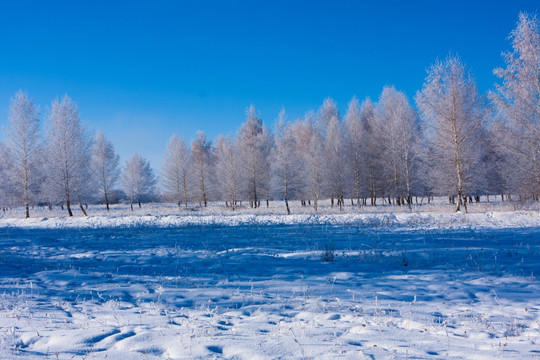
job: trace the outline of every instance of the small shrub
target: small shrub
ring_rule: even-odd
[[[336,256],[335,251],[334,245],[331,243],[329,244],[325,244],[325,248],[321,256],[322,261],[327,262],[332,262],[334,261]]]

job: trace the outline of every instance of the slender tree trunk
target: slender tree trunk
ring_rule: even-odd
[[[105,191],[104,194],[106,205],[106,210],[108,211],[110,210],[108,196],[107,191]]]
[[[25,214],[26,218],[29,218],[30,217],[29,208],[29,182],[27,166],[25,160],[25,182],[24,187],[25,187],[24,191],[25,201]]]
[[[68,213],[68,214],[71,218],[73,215],[70,205],[70,201],[69,198],[66,202],[66,205]]]
[[[87,213],[83,206],[81,202],[79,200],[79,206],[81,210],[85,217],[86,215],[87,217]]]

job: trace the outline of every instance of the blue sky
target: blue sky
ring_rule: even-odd
[[[251,102],[259,109],[266,124],[271,127],[282,105],[292,121],[310,109],[316,109],[327,96],[334,97],[343,113],[351,96],[377,98],[383,86],[391,84],[404,91],[412,99],[424,80],[425,70],[435,59],[444,57],[450,52],[459,54],[475,75],[481,91],[487,91],[496,80],[492,73],[493,68],[502,65],[501,52],[509,49],[508,34],[514,27],[520,10],[537,13],[540,6],[536,1],[301,1],[273,1],[13,1],[0,4],[0,123],[5,125],[10,97],[19,89],[26,90],[41,107],[44,121],[50,102],[56,97],[68,93],[79,105],[82,119],[92,131],[102,128],[113,142],[123,161],[133,152],[138,152],[159,169],[167,141],[174,131],[190,141],[198,130],[204,130],[210,138],[223,134],[233,134],[244,120],[244,110]]]

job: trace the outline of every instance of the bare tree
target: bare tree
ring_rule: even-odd
[[[194,171],[196,179],[197,187],[196,185],[200,204],[206,207],[212,192],[213,179],[214,156],[211,142],[207,140],[205,133],[200,130],[197,134],[197,138],[192,143],[192,154]]]
[[[86,212],[82,204],[91,191],[91,172],[90,168],[91,158],[91,138],[80,121],[78,106],[72,99],[65,95],[61,101],[57,99],[52,102],[47,134],[49,167],[47,174],[47,179],[49,183],[48,191],[56,196],[60,196],[62,202],[66,205],[69,216],[73,216],[71,205],[72,201],[77,201],[82,212],[86,216]]]
[[[185,141],[175,133],[170,139],[167,145],[167,150],[165,154],[162,169],[161,182],[166,194],[172,198],[180,208],[182,201],[187,209],[189,197],[193,187],[193,177],[190,171],[191,164],[191,152]]]
[[[227,203],[225,204],[235,210],[240,199],[243,179],[242,176],[242,166],[240,160],[238,147],[236,141],[221,136],[217,138],[216,149],[216,177],[222,199]]]
[[[122,174],[121,180],[125,191],[130,200],[130,207],[133,212],[133,205],[136,201],[140,209],[143,198],[148,198],[154,195],[155,187],[157,180],[152,170],[148,161],[137,154],[133,154],[128,161],[126,161]]]
[[[434,181],[435,188],[441,193],[447,193],[454,192],[457,196],[456,211],[460,211],[462,204],[467,209],[464,199],[474,187],[478,181],[477,173],[480,168],[483,149],[482,140],[484,121],[484,104],[478,95],[475,82],[457,56],[448,56],[444,61],[438,62],[431,66],[422,89],[417,95],[416,99],[423,118],[431,128],[432,166],[431,174]]]
[[[104,200],[108,212],[109,210],[110,198],[110,194],[119,179],[120,173],[120,158],[115,152],[113,144],[105,136],[104,131],[98,131],[95,137],[93,150],[92,151],[92,170],[97,183],[97,187],[100,198]]]
[[[526,198],[540,198],[540,35],[537,17],[521,12],[517,26],[511,33],[510,38],[512,42],[513,51],[502,54],[506,63],[506,68],[498,68],[494,70],[495,75],[502,79],[502,84],[497,84],[495,90],[489,94],[498,111],[499,121],[496,125],[498,131],[494,133],[500,156],[504,163],[501,169],[511,190]]]
[[[36,201],[39,191],[39,185],[41,178],[39,162],[42,145],[40,135],[40,128],[39,111],[38,107],[34,105],[33,99],[29,98],[27,93],[18,91],[10,102],[8,122],[8,127],[5,128],[7,152],[9,153],[9,161],[12,161],[11,171],[7,173],[11,176],[11,190],[19,198],[18,202],[24,204],[26,218],[30,218],[30,204]]]
[[[272,161],[272,186],[274,191],[284,200],[288,216],[291,214],[289,204],[289,200],[295,197],[300,192],[302,185],[301,172],[302,166],[302,162],[292,130],[292,125],[286,122],[286,117],[285,110],[281,109],[276,127],[275,146],[273,149],[271,157]]]

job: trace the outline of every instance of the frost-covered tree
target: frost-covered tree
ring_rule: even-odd
[[[240,160],[239,151],[236,141],[221,136],[217,139],[215,152],[216,158],[216,175],[217,183],[221,197],[232,210],[236,209],[238,201],[241,199],[242,181],[242,165]]]
[[[305,161],[308,150],[310,138],[310,126],[307,121],[304,121],[300,119],[296,119],[290,126],[290,130],[295,140],[296,148],[300,161],[298,165],[299,170],[301,179],[303,184],[299,190],[298,195],[302,205],[306,206],[310,198],[309,193],[307,187],[307,169]]]
[[[193,188],[193,177],[191,171],[192,162],[191,161],[191,153],[190,149],[183,139],[175,133],[170,139],[167,145],[167,150],[164,156],[162,168],[161,183],[165,191],[165,195],[171,197],[180,208],[182,201],[187,208],[189,198]]]
[[[57,98],[52,102],[47,133],[48,155],[46,190],[53,201],[58,201],[66,205],[69,216],[73,215],[71,208],[72,202],[76,201],[84,215],[87,213],[82,205],[91,192],[91,149],[92,141],[86,129],[80,121],[79,110],[76,104],[72,99],[65,95],[60,102]]]
[[[0,191],[0,204],[3,210],[11,206],[17,206],[20,202],[20,191],[18,192],[16,191],[17,187],[14,183],[14,177],[8,175],[14,172],[13,168],[14,164],[11,160],[11,155],[9,150],[2,141],[0,143],[0,178],[1,182]]]
[[[152,170],[148,161],[137,154],[133,154],[126,162],[121,176],[121,180],[124,188],[124,190],[130,201],[130,207],[133,212],[133,204],[136,202],[140,208],[143,199],[148,198],[153,196],[155,192],[155,187],[157,180]]]
[[[92,151],[92,168],[97,187],[99,198],[105,202],[107,211],[109,211],[110,199],[111,190],[112,191],[119,180],[120,172],[120,160],[119,155],[116,154],[112,142],[107,139],[103,131],[98,131],[95,137],[94,144]]]
[[[197,134],[197,138],[192,143],[192,154],[194,175],[195,189],[201,206],[207,207],[207,204],[213,191],[214,179],[214,156],[211,142],[207,139],[205,133],[200,130]]]
[[[381,125],[377,122],[378,118],[375,115],[373,102],[368,98],[362,102],[360,109],[360,115],[361,121],[364,127],[365,135],[365,141],[366,159],[365,166],[367,174],[368,191],[368,195],[370,199],[370,205],[375,207],[378,195],[384,196],[383,175],[382,171],[383,169],[382,163],[384,155],[383,150]]]
[[[270,168],[269,157],[271,149],[271,136],[265,128],[259,114],[252,104],[246,111],[246,120],[242,125],[238,134],[238,142],[243,170],[244,194],[252,207],[259,207],[261,198],[267,197],[268,201],[270,173]]]
[[[272,164],[272,187],[274,191],[285,203],[287,214],[291,214],[289,204],[289,200],[297,196],[303,186],[301,177],[302,165],[302,161],[297,146],[296,140],[293,133],[291,124],[286,122],[286,114],[284,108],[279,112],[275,135],[275,145],[271,154]]]
[[[417,176],[419,146],[421,135],[417,114],[411,106],[405,94],[396,90],[393,86],[385,86],[376,107],[375,115],[378,119],[378,123],[380,127],[381,144],[384,155],[382,163],[384,172],[384,179],[389,196],[394,197],[394,202],[401,206],[406,203],[411,207],[411,194],[415,185],[418,181]]]
[[[324,141],[319,127],[315,119],[315,114],[310,110],[305,116],[304,121],[297,120],[292,126],[292,131],[296,141],[296,145],[301,159],[302,173],[302,177],[304,185],[300,193],[304,205],[306,200],[310,201],[316,212],[318,208],[318,203],[322,196],[325,182],[325,160]]]
[[[331,120],[335,117],[339,120],[340,117],[336,102],[332,98],[328,97],[323,101],[323,103],[318,110],[317,115],[317,120],[320,126],[320,130],[324,133],[327,129]]]
[[[484,149],[482,141],[485,111],[484,104],[478,94],[474,80],[457,56],[448,56],[444,61],[440,61],[431,66],[422,89],[417,95],[416,99],[423,119],[430,128],[431,156],[431,176],[434,181],[434,187],[440,193],[453,194],[457,195],[456,211],[460,211],[462,204],[466,210],[465,196],[470,194],[478,184],[478,173],[481,168],[481,160]]]
[[[25,217],[30,218],[30,204],[35,203],[39,193],[42,178],[40,172],[40,165],[42,145],[40,133],[40,129],[39,110],[27,93],[19,91],[11,98],[8,119],[8,126],[4,129],[6,136],[6,155],[10,155],[5,159],[12,163],[4,174],[10,177],[11,191],[18,199],[17,203],[25,205]]]
[[[332,116],[326,128],[326,137],[324,145],[325,157],[325,174],[328,194],[332,200],[332,206],[334,203],[334,198],[336,199],[340,209],[344,206],[345,191],[347,187],[347,179],[345,163],[345,144],[340,121],[337,116]]]
[[[336,102],[332,98],[328,97],[323,102],[317,113],[317,125],[322,138],[324,150],[326,155],[324,159],[324,174],[326,187],[323,191],[331,197],[331,204],[334,205],[334,199],[336,198],[340,207],[343,205],[343,200],[345,189],[345,182],[343,150],[344,145],[341,130],[341,124]]]
[[[349,185],[351,196],[355,198],[357,202],[357,206],[361,206],[361,198],[363,195],[366,182],[365,175],[367,172],[365,168],[367,153],[365,143],[366,139],[364,126],[361,120],[360,109],[360,105],[357,98],[353,97],[349,103],[347,112],[345,116],[344,129],[345,164],[348,168],[347,172],[350,176]]]
[[[501,169],[509,186],[509,190],[527,198],[540,196],[540,35],[537,17],[524,13],[520,13],[517,26],[511,33],[512,51],[503,54],[507,67],[495,69],[494,73],[502,80],[502,84],[497,84],[495,89],[489,96],[496,106],[500,121],[497,125],[496,140],[501,158],[504,162]]]

